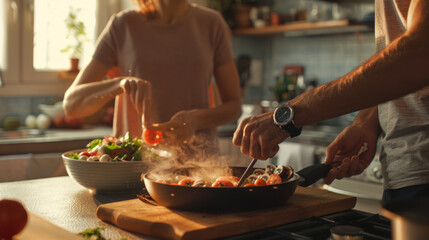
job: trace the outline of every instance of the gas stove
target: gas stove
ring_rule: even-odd
[[[320,217],[314,217],[296,222],[256,231],[240,235],[223,238],[223,240],[290,240],[317,240],[352,239],[375,240],[386,240],[391,239],[391,224],[390,220],[380,215],[356,210],[348,210],[346,211],[331,214]],[[346,235],[350,238],[345,238]]]

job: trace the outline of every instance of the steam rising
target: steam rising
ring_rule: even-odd
[[[179,146],[172,146],[164,147],[161,149],[156,148],[152,151],[161,157],[157,159],[153,158],[148,164],[149,164],[148,172],[153,180],[164,179],[174,179],[180,176],[186,175],[196,180],[199,179],[203,179],[210,182],[220,176],[232,176],[232,169],[228,167],[226,159],[218,154],[218,147],[217,140],[208,140],[208,138],[200,136],[193,139],[193,141]]]

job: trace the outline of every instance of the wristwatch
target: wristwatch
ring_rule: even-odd
[[[295,125],[293,120],[294,116],[294,112],[292,107],[291,107],[286,103],[285,103],[276,108],[273,114],[273,119],[275,124],[277,125],[282,129],[288,132],[292,138],[300,135],[302,130],[302,126],[301,128],[297,128]]]

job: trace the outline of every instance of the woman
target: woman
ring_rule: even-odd
[[[230,31],[220,14],[213,10],[200,6],[191,4],[185,0],[138,0],[139,10],[125,10],[112,17],[97,42],[97,46],[92,60],[79,74],[65,94],[64,107],[66,114],[73,117],[84,117],[94,113],[115,97],[114,135],[119,136],[129,131],[132,137],[140,137],[142,133],[142,126],[154,130],[162,131],[169,144],[186,144],[197,139],[214,140],[216,136],[216,127],[236,120],[241,115],[241,102],[238,76],[233,56]],[[213,74],[220,94],[222,103],[218,107],[209,108],[208,90]],[[108,70],[117,65],[126,76],[118,77],[108,80],[103,80]],[[213,145],[213,141],[208,141],[205,146]]]

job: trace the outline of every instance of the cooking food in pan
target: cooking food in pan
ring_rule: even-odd
[[[156,182],[161,183],[181,186],[196,187],[237,187],[239,181],[239,177],[235,176],[219,176],[215,178],[208,176],[204,176],[197,174],[192,176],[182,175],[177,175],[172,178],[164,178],[156,180]],[[255,169],[251,175],[247,177],[244,183],[244,187],[259,186],[264,186],[268,185],[279,184],[290,179],[294,175],[294,171],[292,167],[288,166],[277,166],[273,164],[268,164],[265,169]]]
[[[241,176],[247,168],[241,167],[214,166],[206,167],[192,167],[151,171],[143,175],[146,190],[150,196],[157,204],[171,208],[192,211],[199,211],[208,212],[253,210],[262,208],[273,207],[285,204],[295,191],[298,185],[306,187],[327,175],[332,166],[322,164],[318,164],[302,169],[295,173],[290,172],[287,166],[281,167],[277,170],[285,169],[288,174],[283,178],[281,183],[261,186],[239,187],[211,187],[208,183],[213,184],[218,177],[223,176]],[[173,179],[177,176],[183,176],[190,177],[204,185],[207,180],[207,187],[198,187],[190,185],[180,186],[177,179],[177,184],[164,184],[161,180]],[[273,170],[273,166],[269,165],[265,169],[253,168],[251,176],[260,174],[261,176],[268,172],[274,174],[278,166]],[[230,174],[225,174],[225,168],[231,169]],[[206,176],[200,182],[197,176]],[[195,173],[205,173],[200,175]]]

